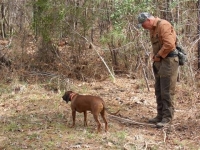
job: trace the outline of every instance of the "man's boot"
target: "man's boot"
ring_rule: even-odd
[[[160,128],[170,125],[171,121],[171,119],[165,118],[163,118],[162,121],[157,123],[156,125],[159,129]]]
[[[157,123],[162,121],[162,117],[158,116],[156,116],[156,117],[148,120],[149,123]]]

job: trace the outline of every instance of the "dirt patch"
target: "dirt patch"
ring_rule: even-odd
[[[10,89],[2,93],[0,101],[0,136],[7,139],[7,144],[3,147],[8,150],[21,149],[88,149],[94,150],[105,149],[127,149],[125,150],[139,149],[196,149],[200,148],[200,137],[198,133],[200,132],[200,114],[198,110],[200,105],[199,94],[190,87],[185,88],[183,83],[177,83],[177,91],[175,104],[176,108],[175,117],[171,126],[163,129],[159,129],[146,125],[129,123],[116,120],[117,119],[108,118],[109,124],[109,132],[104,133],[104,125],[100,134],[96,134],[96,124],[92,115],[88,112],[88,127],[83,127],[83,114],[77,114],[76,126],[73,128],[69,128],[72,122],[70,106],[64,102],[61,98],[64,91],[60,93],[56,93],[52,91],[46,91],[42,85],[18,85],[18,90],[12,85],[7,86]],[[114,112],[120,110],[117,116],[121,117],[142,123],[147,123],[148,119],[156,115],[156,106],[153,86],[153,82],[149,83],[150,87],[150,91],[148,91],[144,81],[118,77],[115,82],[108,79],[100,82],[92,82],[88,83],[76,81],[72,84],[68,86],[71,90],[81,94],[87,94],[98,95],[104,99],[110,112]]]

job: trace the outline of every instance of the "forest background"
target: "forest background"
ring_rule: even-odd
[[[151,148],[155,149],[170,147],[166,143],[166,139],[170,141],[169,143],[172,149],[185,148],[183,149],[199,148],[199,136],[194,133],[191,137],[191,132],[200,130],[196,125],[199,120],[199,111],[200,67],[200,0],[55,0],[0,0],[0,94],[1,124],[0,143],[9,149],[19,148],[36,149],[53,148],[70,149],[73,142],[81,146],[80,142],[87,136],[89,141],[97,140],[96,147],[101,147],[104,142],[103,148],[110,147],[107,149],[125,149],[127,139],[130,132],[125,130],[118,133],[122,128],[112,123],[113,131],[117,133],[111,137],[101,137],[88,130],[81,135],[72,130],[66,129],[65,123],[69,121],[70,115],[66,116],[66,111],[63,105],[60,109],[60,102],[61,94],[66,90],[74,90],[81,93],[100,94],[99,90],[103,90],[103,99],[109,97],[107,102],[110,106],[112,110],[118,109],[118,105],[109,99],[118,100],[121,106],[122,99],[127,97],[131,99],[131,92],[136,92],[135,98],[142,96],[141,101],[137,101],[137,109],[143,110],[144,116],[150,115],[149,108],[139,104],[145,102],[145,98],[152,100],[151,106],[155,112],[155,106],[153,90],[153,84],[154,78],[152,68],[152,49],[148,31],[138,27],[137,17],[140,12],[148,12],[154,15],[167,20],[173,25],[177,33],[178,40],[178,44],[186,51],[188,60],[185,65],[179,68],[178,87],[177,93],[180,105],[180,115],[177,120],[186,117],[186,122],[181,122],[182,127],[175,127],[176,132],[180,131],[180,138],[173,133],[173,138],[177,141],[169,140],[170,137],[166,138],[166,133],[164,131],[164,143],[159,143],[161,131],[147,128],[149,135],[145,140],[152,137],[153,133],[157,132],[156,136],[159,140],[153,143],[140,142],[139,147],[142,143],[146,143],[143,148]],[[136,105],[124,100],[121,112],[121,115],[127,117],[134,117],[131,119],[141,119],[136,112],[132,112],[135,116],[128,114],[127,109]],[[67,132],[69,136],[62,135],[63,140],[54,142],[52,139],[59,139],[61,132],[56,136],[49,126],[49,124],[63,132]],[[193,120],[190,122],[192,127],[186,129],[188,118]],[[51,113],[47,115],[40,112],[47,109],[49,113],[51,107]],[[130,149],[137,148],[138,144],[132,144]],[[80,138],[76,141],[71,132]],[[188,111],[192,111],[191,116],[187,116]],[[90,87],[95,88],[94,92],[89,90]],[[55,99],[52,103],[48,99]],[[191,141],[185,140],[183,137],[187,139],[191,138]],[[135,89],[130,90],[134,84]],[[118,98],[117,93],[122,93]],[[39,95],[28,95],[31,93]],[[109,142],[105,144],[104,139]],[[139,131],[134,130],[133,134]],[[122,92],[127,91],[126,95]],[[122,88],[116,87],[116,84]],[[53,122],[58,124],[52,125]],[[194,144],[196,140],[198,144]]]
[[[6,0],[1,0],[1,49],[0,54],[1,70],[1,81],[5,81],[12,77],[17,78],[23,81],[27,81],[31,77],[31,81],[39,77],[55,78],[60,80],[68,78],[74,78],[84,81],[104,79],[110,75],[113,79],[116,74],[124,73],[135,78],[140,78],[153,79],[152,66],[152,50],[148,32],[137,27],[137,15],[141,12],[148,12],[167,20],[171,22],[176,30],[178,37],[178,44],[185,49],[189,60],[185,66],[181,67],[179,73],[181,78],[186,82],[193,85],[200,84],[195,81],[195,75],[197,75],[200,67],[199,57],[200,53],[199,30],[200,26],[199,7],[199,1],[177,0],[179,1],[167,0],[163,1],[147,0],[126,0],[122,1],[118,0],[100,0],[94,1],[76,0],[78,1],[62,0],[55,1],[47,0],[37,0],[33,1],[25,0],[12,1]]]

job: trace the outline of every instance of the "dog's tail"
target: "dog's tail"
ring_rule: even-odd
[[[102,102],[103,106],[103,111],[105,111],[109,114],[113,115],[117,115],[120,111],[121,110],[118,110],[115,112],[114,113],[109,111],[109,110],[106,106],[105,102],[104,101]]]
[[[106,111],[108,114],[115,115],[116,115],[121,111],[119,110],[118,110],[115,112],[114,113],[109,111],[107,108]]]

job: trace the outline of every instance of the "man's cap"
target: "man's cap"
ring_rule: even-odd
[[[138,22],[140,26],[149,18],[152,16],[152,15],[146,12],[143,12],[139,14],[138,17]]]

